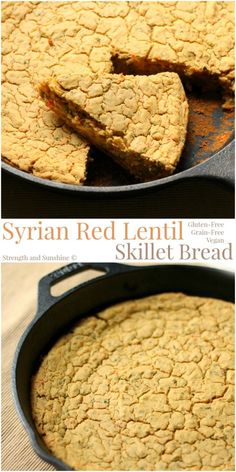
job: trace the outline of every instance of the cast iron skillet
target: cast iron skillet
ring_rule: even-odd
[[[222,149],[203,162],[194,166],[178,172],[171,176],[167,177],[161,179],[143,183],[137,183],[126,185],[102,186],[90,186],[86,185],[82,186],[76,185],[72,185],[41,178],[13,167],[5,162],[2,162],[2,169],[7,172],[26,181],[42,186],[45,188],[57,190],[61,192],[67,192],[88,197],[91,196],[99,196],[103,195],[107,197],[114,196],[123,196],[131,193],[134,194],[140,193],[149,189],[155,189],[164,187],[178,181],[180,182],[184,179],[201,178],[221,181],[233,189],[234,187],[234,151],[235,143],[233,139]]]
[[[65,333],[69,326],[81,317],[120,301],[158,293],[180,291],[192,295],[217,298],[233,302],[234,298],[234,278],[232,273],[205,267],[178,265],[140,266],[129,266],[118,264],[97,263],[91,264],[82,264],[74,263],[53,272],[40,280],[39,285],[38,309],[36,315],[21,338],[17,347],[13,367],[13,393],[17,409],[24,426],[30,437],[33,448],[41,458],[54,466],[58,470],[73,470],[50,454],[37,432],[32,419],[30,400],[30,381],[35,368],[41,356],[61,333]],[[90,268],[102,272],[102,276],[81,284],[58,297],[53,297],[50,293],[50,288],[59,281],[77,273],[89,270]]]

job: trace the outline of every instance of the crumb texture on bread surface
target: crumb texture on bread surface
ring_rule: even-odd
[[[32,410],[35,424],[49,450],[57,457],[76,470],[233,470],[234,432],[234,331],[233,327],[234,307],[231,303],[214,299],[189,296],[178,293],[168,293],[120,303],[81,320],[66,334],[62,336],[44,357],[32,380]]]
[[[87,74],[81,73],[52,78],[42,83],[40,88],[42,97],[58,115],[83,136],[90,143],[100,148],[112,156],[122,166],[126,168],[137,178],[144,180],[149,180],[169,175],[173,173],[179,160],[185,142],[188,119],[188,105],[184,90],[179,76],[174,73],[163,73],[147,76],[125,76],[121,74],[105,74],[101,75]]]
[[[227,93],[231,93],[233,88],[234,58],[233,48],[234,40],[234,2],[65,2],[2,2],[2,71],[3,75],[2,96],[2,154],[4,159],[15,167],[42,177],[69,183],[81,184],[85,181],[89,147],[85,141],[61,123],[39,100],[36,84],[52,74],[59,74],[66,67],[71,73],[78,64],[88,68],[94,73],[114,72],[112,58],[117,55],[132,63],[138,72],[147,61],[151,72],[153,64],[166,65],[168,70],[179,72],[178,67],[180,63],[185,75],[190,77],[196,73],[207,74],[208,84],[216,79]],[[149,73],[146,64],[144,73]]]

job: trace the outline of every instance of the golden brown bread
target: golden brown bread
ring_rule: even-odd
[[[27,2],[2,2],[2,70],[3,74],[2,97],[2,154],[4,159],[15,167],[42,177],[73,184],[82,184],[85,180],[89,147],[78,135],[67,128],[40,102],[36,88],[37,83],[54,73],[58,75],[66,66],[72,73],[78,64],[86,66],[94,73],[112,72],[115,61],[127,68],[131,67],[137,72],[148,73],[160,70],[176,71],[191,79],[203,76],[208,84],[219,83],[226,93],[232,93],[234,68],[234,2],[193,2]]]
[[[119,304],[82,320],[67,334],[61,337],[44,358],[32,381],[32,408],[35,425],[52,453],[76,470],[233,470],[234,436],[234,331],[233,326],[234,304],[214,299],[188,296],[175,293],[167,293]]]
[[[178,75],[174,73],[164,73],[148,76],[135,76],[119,74],[105,74],[100,75],[85,73],[78,73],[50,78],[40,85],[40,94],[51,109],[90,143],[100,148],[138,179],[142,181],[148,181],[170,175],[174,172],[184,146],[187,131],[188,115],[188,104],[182,84]]]

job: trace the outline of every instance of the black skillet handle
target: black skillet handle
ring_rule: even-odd
[[[75,287],[65,292],[60,296],[56,296],[56,297],[51,294],[51,287],[63,280],[75,274],[84,272],[88,270],[95,270],[100,271],[105,273],[99,277],[106,277],[116,273],[125,272],[130,270],[134,267],[122,264],[114,263],[72,263],[70,264],[50,273],[42,278],[39,282],[38,287],[38,308],[36,316],[37,317],[55,303],[55,300],[59,301],[61,299],[67,294],[78,288]]]
[[[225,147],[214,156],[201,165],[191,169],[188,175],[192,177],[197,177],[216,178],[223,181],[229,185],[234,187],[235,181],[235,167],[234,144],[234,140]]]

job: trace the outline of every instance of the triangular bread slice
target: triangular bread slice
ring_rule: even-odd
[[[176,73],[163,73],[147,76],[136,76],[117,74],[92,75],[83,72],[65,76],[52,77],[40,84],[39,90],[42,97],[51,109],[53,110],[90,143],[104,151],[139,180],[148,181],[171,175],[174,171],[181,155],[185,142],[188,118],[188,104],[180,78]]]

